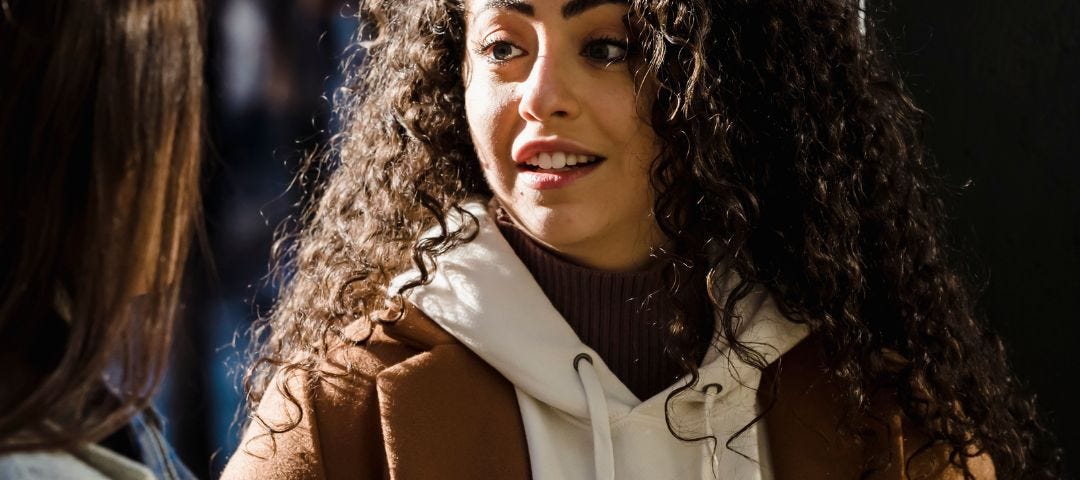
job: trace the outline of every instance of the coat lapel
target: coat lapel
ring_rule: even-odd
[[[524,479],[531,477],[525,435],[513,387],[507,380],[460,343],[440,341],[446,333],[441,331],[425,331],[435,324],[425,318],[427,325],[418,322],[414,310],[392,329],[415,345],[436,343],[428,349],[380,373],[377,377],[378,398],[389,473],[391,479],[475,479],[479,478]]]
[[[385,327],[386,334],[421,352],[381,372],[376,377],[382,432],[387,458],[388,476],[392,479],[525,479],[531,477],[527,443],[514,389],[510,382],[412,306],[401,320]],[[846,413],[837,408],[840,388],[828,379],[820,357],[821,347],[816,337],[808,337],[763,371],[758,400],[768,409],[763,418],[773,476],[775,480],[959,478],[936,448],[910,459],[913,452],[920,451],[929,440],[904,424],[903,415],[887,391],[875,397],[871,414],[859,418],[855,428],[868,435],[854,435],[841,428]],[[976,469],[989,472],[977,478],[993,478],[993,464],[981,457]]]

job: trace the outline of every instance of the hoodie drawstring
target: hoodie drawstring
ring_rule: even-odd
[[[594,367],[591,356],[583,352],[574,358],[573,364],[584,390],[588,407],[589,421],[592,429],[593,441],[595,476],[596,480],[614,480],[614,452],[607,404],[605,394]],[[719,469],[719,459],[717,453],[719,439],[715,437],[711,424],[714,402],[723,389],[722,385],[714,383],[704,386],[704,421],[705,437],[702,447],[702,463],[701,474],[703,480],[715,479]],[[581,366],[581,360],[586,361],[587,365]]]
[[[614,470],[614,455],[607,404],[604,391],[593,365],[593,360],[587,353],[581,353],[575,357],[573,363],[584,390],[588,407],[589,420],[592,427],[595,471],[597,480],[611,480],[615,479]],[[585,360],[588,365],[583,367],[579,364],[581,360]]]
[[[717,475],[719,466],[719,460],[716,455],[719,439],[715,437],[711,426],[712,412],[713,405],[716,398],[722,390],[722,385],[713,383],[705,386],[703,390],[704,396],[704,416],[705,438],[702,445],[702,480],[708,480],[715,479]],[[714,389],[716,393],[710,393],[710,389]]]

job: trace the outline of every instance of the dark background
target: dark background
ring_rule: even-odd
[[[986,288],[979,302],[986,317],[1006,341],[1016,373],[1037,393],[1040,407],[1068,456],[1080,451],[1080,413],[1073,388],[1080,366],[1077,343],[1080,338],[1080,82],[1080,3],[1076,0],[1041,0],[1034,2],[998,0],[961,1],[897,0],[883,21],[893,38],[896,58],[919,105],[931,116],[926,139],[948,180],[956,186],[971,180],[971,186],[950,202],[954,216],[952,230]],[[1074,477],[1079,471],[1076,459],[1068,463]]]
[[[979,303],[984,315],[1007,342],[1016,372],[1038,396],[1041,409],[1068,454],[1078,450],[1079,409],[1069,408],[1070,381],[1080,369],[1080,356],[1070,354],[1080,336],[1077,324],[1080,298],[1080,194],[1080,0],[1007,1],[1003,0],[955,1],[903,0],[890,7],[868,0],[869,7],[891,39],[895,58],[919,104],[931,115],[926,138],[950,185],[970,185],[951,198],[952,231],[976,278],[986,286]],[[342,52],[358,25],[340,0],[221,0],[209,3],[208,76],[211,103],[206,193],[206,246],[192,263],[190,281],[171,374],[157,402],[168,420],[167,431],[186,462],[203,478],[217,478],[239,435],[233,420],[240,397],[238,372],[245,329],[253,317],[270,305],[276,289],[264,281],[274,228],[297,213],[297,193],[287,188],[302,152],[326,140],[328,97],[338,85]]]

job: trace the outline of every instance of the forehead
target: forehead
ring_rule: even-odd
[[[557,8],[564,19],[569,19],[598,6],[608,4],[618,4],[623,5],[627,4],[627,0],[466,0],[465,4],[467,15],[478,16],[487,13],[501,13],[512,12],[531,17],[535,16],[538,10]]]

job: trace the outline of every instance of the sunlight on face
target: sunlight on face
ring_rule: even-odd
[[[633,270],[648,262],[650,250],[662,237],[651,214],[653,194],[649,185],[650,167],[659,150],[655,133],[642,119],[649,107],[645,93],[639,95],[627,62],[636,49],[627,43],[628,31],[625,22],[628,7],[623,2],[594,0],[467,0],[466,15],[465,105],[471,134],[485,176],[496,197],[530,236],[578,264],[610,270]]]

